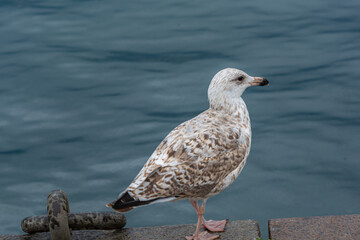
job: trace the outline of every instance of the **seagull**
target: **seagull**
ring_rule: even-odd
[[[181,124],[171,131],[158,146],[130,185],[122,192],[116,200],[106,205],[118,212],[127,212],[138,206],[156,203],[189,199],[198,216],[196,231],[192,236],[186,236],[186,240],[207,240],[216,239],[220,236],[206,231],[200,232],[201,226],[211,232],[218,232],[225,231],[227,220],[217,221],[212,220],[206,221],[204,217],[205,207],[207,199],[223,191],[234,181],[243,169],[250,152],[251,142],[251,127],[249,115],[246,105],[241,96],[246,89],[251,86],[264,86],[269,84],[268,80],[262,77],[253,77],[240,70],[233,68],[227,68],[218,72],[213,78],[208,89],[209,108],[195,117]]]

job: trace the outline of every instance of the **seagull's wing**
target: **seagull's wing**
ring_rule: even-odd
[[[228,177],[232,173],[245,161],[250,149],[250,132],[245,130],[240,126],[236,126],[236,122],[226,118],[221,118],[212,115],[217,114],[210,111],[206,111],[196,117],[180,125],[176,128],[164,139],[151,156],[148,161],[134,180],[126,190],[134,199],[142,201],[148,201],[154,199],[168,199],[192,197],[196,198],[200,198],[204,197],[214,190],[215,187],[222,184]]]

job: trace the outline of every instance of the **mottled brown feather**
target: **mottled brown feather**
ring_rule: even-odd
[[[251,132],[242,128],[240,123],[250,124],[248,116],[244,118],[235,117],[230,115],[225,117],[218,117],[218,111],[207,110],[196,117],[176,127],[162,142],[157,148],[127,190],[133,197],[142,200],[147,200],[157,198],[175,197],[184,198],[188,197],[202,199],[217,194],[226,188],[235,178],[226,179],[243,163],[244,163],[249,152]]]

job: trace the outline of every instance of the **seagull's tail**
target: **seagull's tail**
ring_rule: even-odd
[[[107,204],[106,206],[111,208],[118,212],[122,212],[121,213],[130,211],[131,210],[136,207],[153,203],[158,202],[166,201],[170,201],[174,199],[172,198],[157,198],[149,200],[141,201],[134,198],[126,191],[122,193],[118,199],[114,201]]]

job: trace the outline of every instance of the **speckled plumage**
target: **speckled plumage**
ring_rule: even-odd
[[[124,204],[124,211],[131,210],[134,206],[143,205],[138,202],[148,203],[177,200],[187,198],[198,200],[206,199],[219,193],[229,186],[237,177],[243,168],[249,155],[251,144],[251,127],[249,115],[246,105],[241,96],[243,92],[248,86],[261,85],[260,78],[254,78],[240,70],[228,68],[217,73],[212,80],[208,90],[210,108],[197,116],[181,124],[169,133],[152,154],[144,166],[126,190],[121,193],[118,200],[108,205],[117,210],[114,204]],[[128,202],[137,203],[132,205]]]
[[[148,161],[138,175],[130,185],[127,190],[131,196],[140,200],[147,200],[157,198],[166,198],[170,197],[202,199],[215,195],[223,190],[233,182],[244,166],[250,150],[251,138],[250,122],[245,103],[242,100],[239,110],[231,114],[224,114],[223,112],[212,109],[205,111],[194,118],[178,126],[164,139],[151,156]]]

